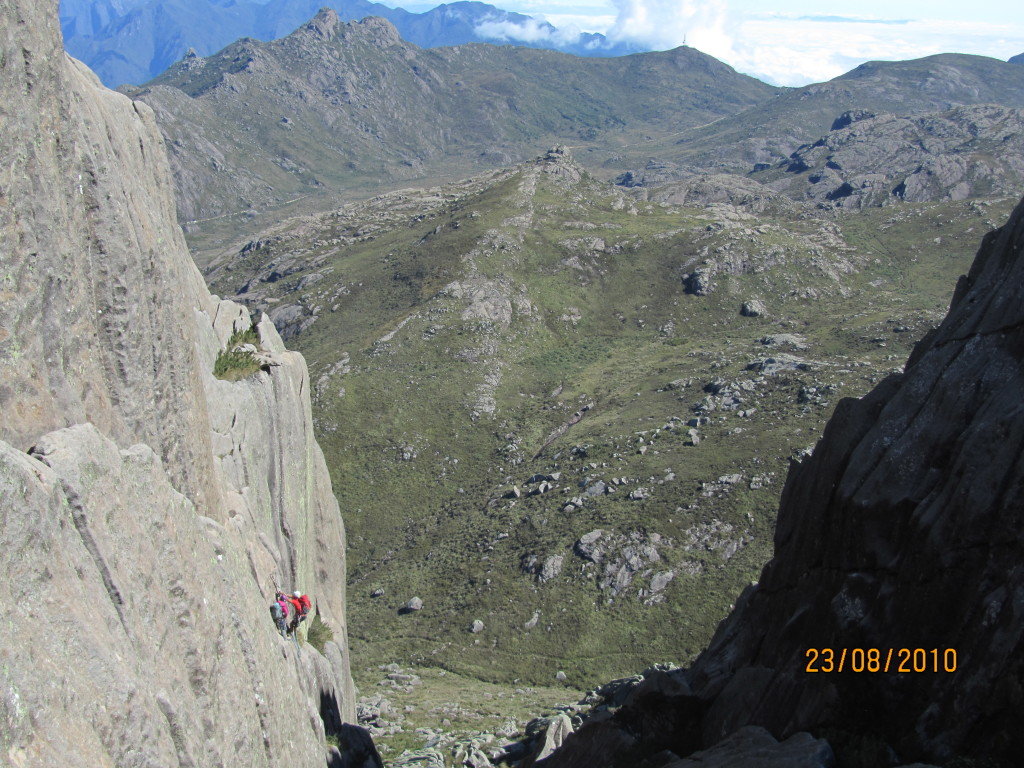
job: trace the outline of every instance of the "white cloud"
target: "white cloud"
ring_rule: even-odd
[[[904,4],[893,4],[894,15],[887,17],[875,15],[841,16],[837,14],[808,15],[733,11],[725,0],[612,0],[618,12],[615,21],[605,32],[612,42],[630,42],[655,50],[668,49],[686,43],[745,72],[781,85],[799,85],[831,79],[870,59],[905,60],[943,52],[973,53],[1004,59],[1024,51],[1024,24],[1013,22],[922,20],[910,17]]]
[[[522,42],[534,44],[544,42],[560,45],[572,45],[579,41],[581,30],[573,24],[555,27],[544,21],[531,18],[522,22],[492,19],[481,22],[473,29],[483,39],[507,42]]]
[[[907,60],[945,52],[971,53],[1005,59],[1024,50],[1024,30],[994,23],[912,20],[899,24],[880,24],[874,20],[822,21],[804,18],[757,17],[744,20],[734,41],[733,58],[722,58],[738,70],[784,85],[798,85],[829,80],[868,60]],[[772,45],[762,44],[769,39]]]
[[[608,15],[573,13],[544,13],[536,15],[538,18],[548,22],[559,29],[566,27],[574,27],[584,32],[605,34],[614,23],[617,18],[613,15]]]
[[[616,22],[608,29],[607,36],[614,42],[630,42],[661,50],[677,47],[684,42],[722,60],[733,53],[734,22],[730,17],[725,0],[612,0],[617,10]]]
[[[798,85],[829,80],[869,60],[906,60],[943,52],[971,53],[1003,59],[1024,52],[1024,20],[1008,15],[999,3],[978,0],[966,7],[959,2],[864,0],[851,15],[821,9],[819,0],[780,0],[771,7],[789,11],[764,12],[762,0],[513,0],[499,5],[535,15],[538,19],[522,24],[494,21],[483,24],[479,32],[496,41],[564,44],[577,42],[580,31],[605,33],[611,43],[631,43],[644,50],[666,50],[685,43],[744,72],[780,85]],[[970,20],[952,20],[956,12]],[[557,33],[543,23],[545,19],[557,28]]]

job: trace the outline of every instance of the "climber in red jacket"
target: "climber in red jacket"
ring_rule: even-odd
[[[288,630],[289,634],[294,633],[301,622],[305,620],[309,612],[311,605],[310,598],[306,595],[302,594],[298,591],[295,591],[292,596],[287,598],[293,609],[291,622]]]

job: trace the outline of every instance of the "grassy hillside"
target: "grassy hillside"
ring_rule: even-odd
[[[968,265],[980,236],[1007,212],[1012,200],[910,205],[851,214],[789,201],[766,191],[755,200],[737,193],[752,182],[718,178],[720,202],[640,201],[588,175],[562,151],[552,151],[538,160],[447,187],[391,193],[323,215],[294,219],[216,257],[209,277],[215,288],[269,312],[310,363],[316,422],[350,534],[350,634],[358,665],[392,662],[440,667],[490,682],[550,684],[559,671],[580,688],[663,661],[684,663],[700,650],[734,598],[770,556],[775,507],[789,462],[813,445],[838,398],[861,394],[904,362],[914,341],[942,318],[957,277]],[[422,611],[402,610],[413,596],[423,599]]]

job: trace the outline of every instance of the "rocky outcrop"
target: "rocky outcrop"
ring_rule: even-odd
[[[764,185],[748,178],[739,175],[694,173],[690,178],[661,184],[643,179],[642,185],[631,191],[637,198],[673,205],[687,205],[693,207],[703,207],[723,203],[753,214],[767,214],[792,211],[795,206],[788,198]],[[625,177],[619,180],[625,186],[632,186]]]
[[[1024,84],[1015,65],[987,57],[962,54],[941,54],[906,61],[868,62],[830,81],[792,89],[734,117],[681,131],[672,148],[665,147],[643,173],[632,172],[626,182],[651,186],[686,178],[700,172],[746,174],[775,168],[780,162],[787,164],[791,154],[837,128],[837,117],[848,119],[868,114],[934,115],[965,105],[996,105],[1017,109],[1024,108]]]
[[[689,670],[657,672],[636,684],[615,713],[593,716],[544,766],[638,764],[641,755],[653,756],[649,765],[687,765],[671,761],[758,725],[780,740],[823,729],[871,739],[903,760],[949,761],[957,756],[1015,766],[1024,743],[1016,720],[1024,703],[1024,623],[1020,614],[1022,538],[1021,514],[1024,366],[1024,205],[1020,204],[1007,225],[986,237],[969,274],[960,280],[947,319],[917,346],[903,374],[894,374],[861,400],[842,400],[812,456],[792,468],[781,500],[773,557],[757,583],[746,590],[708,648]],[[674,757],[653,758],[668,749]]]
[[[55,6],[16,0],[2,9],[0,160],[0,235],[4,244],[0,307],[0,549],[11,620],[0,626],[2,685],[0,751],[15,765],[322,765],[327,761],[326,735],[355,717],[345,626],[345,533],[322,456],[312,436],[308,374],[302,357],[286,350],[268,320],[258,326],[264,370],[236,383],[213,378],[213,362],[233,331],[250,325],[244,308],[209,295],[177,228],[168,166],[151,110],[102,88],[92,73],[63,54]],[[276,584],[309,592],[321,617],[335,632],[322,651],[279,637],[266,611]]]
[[[830,133],[814,143],[798,148],[785,164],[785,176],[771,181],[778,171],[766,171],[756,176],[775,189],[793,197],[849,207],[885,204],[896,199],[917,202],[1017,193],[1024,174],[1024,111],[991,105],[961,107],[947,112],[904,118],[890,114],[846,113],[836,121]]]

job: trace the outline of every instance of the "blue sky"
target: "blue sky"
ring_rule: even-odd
[[[903,60],[944,52],[970,53],[1005,59],[1024,52],[1024,15],[1019,0],[929,1],[909,0],[862,0],[839,7],[809,0],[782,0],[769,4],[755,0],[505,0],[489,0],[496,6],[547,20],[566,35],[598,31],[616,40],[631,40],[653,49],[669,49],[684,42],[725,62],[740,71],[779,85],[801,85],[831,79],[868,60]],[[543,30],[501,27],[493,31],[509,40],[543,34]],[[423,4],[402,6],[419,11]]]

